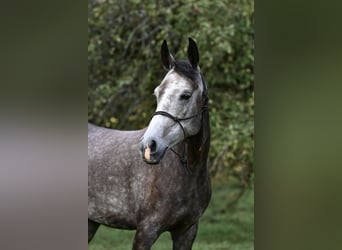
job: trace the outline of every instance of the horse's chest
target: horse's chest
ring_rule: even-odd
[[[195,186],[186,185],[184,186],[180,185],[179,187],[174,187],[174,191],[169,190],[164,192],[159,191],[159,195],[154,194],[151,198],[151,200],[158,198],[153,207],[156,212],[160,213],[161,217],[165,217],[161,220],[166,220],[171,226],[180,223],[191,224],[197,221],[200,216],[202,215],[208,204],[210,199],[210,187],[203,186],[199,188]]]

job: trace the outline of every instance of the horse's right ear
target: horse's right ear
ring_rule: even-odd
[[[189,61],[194,69],[198,69],[197,68],[199,61],[199,54],[196,42],[191,38],[189,38],[188,55],[188,57]]]
[[[164,40],[161,47],[161,57],[163,65],[165,69],[170,70],[175,64],[175,60],[171,54],[169,52],[166,40]]]

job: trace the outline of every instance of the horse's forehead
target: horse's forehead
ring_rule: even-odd
[[[161,83],[155,90],[155,94],[158,96],[164,95],[166,91],[172,93],[178,92],[176,91],[178,90],[182,90],[186,89],[193,90],[198,88],[198,84],[195,83],[191,80],[187,78],[182,76],[176,72],[172,70],[167,73],[167,74],[164,78]]]

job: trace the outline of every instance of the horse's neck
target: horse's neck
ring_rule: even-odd
[[[210,144],[210,137],[209,118],[209,114],[205,113],[206,114],[202,114],[205,116],[202,122],[202,126],[198,134],[195,135],[189,138],[188,137],[187,146],[187,158],[189,165],[190,168],[199,168],[206,169],[207,167],[207,162]],[[200,169],[191,169],[195,171]]]

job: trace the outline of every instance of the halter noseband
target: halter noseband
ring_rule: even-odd
[[[200,115],[202,115],[203,112],[208,109],[208,104],[207,106],[208,101],[208,97],[207,97],[206,93],[203,93],[204,100],[204,104],[202,107],[201,112],[198,113],[194,115],[184,118],[179,118],[170,114],[170,113],[163,111],[157,111],[152,114],[152,118],[156,115],[160,115],[165,116],[171,119],[175,122],[178,123],[181,128],[183,132],[183,141],[185,141],[183,145],[183,151],[182,155],[176,152],[173,148],[169,148],[175,155],[179,157],[179,158],[186,170],[188,174],[191,174],[192,172],[188,165],[186,147],[186,132],[181,122],[182,121],[188,120],[196,117]]]
[[[167,112],[163,111],[157,111],[153,113],[152,117],[156,115],[160,115],[165,116],[171,119],[175,122],[179,124],[183,132],[184,140],[186,139],[186,133],[184,128],[180,121],[183,121],[188,120],[196,117],[202,114],[204,108],[208,108],[203,106],[202,111],[200,113],[184,118],[179,118],[174,116]]]

